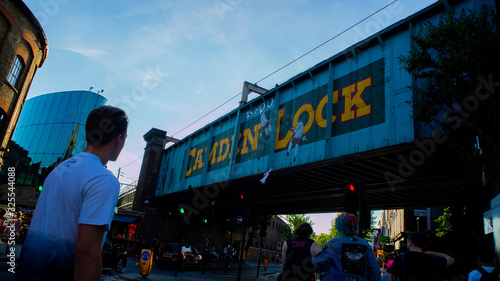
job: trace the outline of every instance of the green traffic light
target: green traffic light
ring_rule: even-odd
[[[42,191],[43,187],[41,184],[38,188],[39,191]]]
[[[209,222],[207,221],[209,220],[205,219],[203,221],[205,224]]]
[[[179,210],[181,214],[184,214],[185,212],[184,208],[180,208]]]

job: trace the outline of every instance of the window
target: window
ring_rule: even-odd
[[[24,64],[24,63],[21,57],[18,55],[16,57],[8,75],[7,81],[13,86],[15,87],[21,72],[23,70]]]

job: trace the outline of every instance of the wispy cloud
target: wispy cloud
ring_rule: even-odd
[[[94,58],[99,58],[105,56],[110,56],[111,54],[102,50],[98,48],[87,47],[79,46],[68,46],[64,47],[60,47],[60,49],[67,50],[87,57]]]
[[[180,113],[184,115],[188,115],[189,113],[189,111],[181,109],[178,105],[172,106],[174,105],[167,104],[156,99],[149,99],[149,101],[152,104],[168,109],[168,110]]]

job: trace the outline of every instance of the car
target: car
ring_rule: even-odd
[[[156,257],[155,263],[157,268],[161,268],[163,266],[176,266],[177,258],[179,247],[179,243],[162,243],[159,248],[158,253]],[[194,267],[200,269],[202,265],[202,257],[195,247],[187,244],[183,244],[181,254],[182,258],[181,267],[181,271],[185,271],[187,267]]]
[[[103,246],[101,254],[102,260],[102,268],[110,268],[117,271],[117,272],[121,273],[124,268],[126,267],[127,263],[127,253],[119,243],[114,243],[108,238],[106,238]]]

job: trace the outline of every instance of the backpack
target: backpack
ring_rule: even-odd
[[[500,281],[499,272],[498,268],[496,268],[490,273],[487,272],[483,267],[479,267],[477,270],[482,274],[480,280],[481,281],[492,281],[497,280],[495,281]]]

